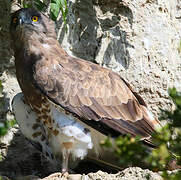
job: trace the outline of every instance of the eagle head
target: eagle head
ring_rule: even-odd
[[[46,37],[55,37],[56,39],[56,35],[54,26],[55,26],[53,21],[49,19],[46,15],[40,12],[33,8],[23,8],[12,14],[12,15],[10,27],[10,31],[12,39],[14,42],[15,46],[19,44],[24,44],[30,40],[35,40],[36,38],[40,40]]]

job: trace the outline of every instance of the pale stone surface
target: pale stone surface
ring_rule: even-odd
[[[127,168],[124,170],[116,174],[108,174],[104,172],[100,171],[99,171],[96,173],[90,173],[82,178],[84,180],[95,180],[99,179],[104,180],[136,180],[148,180],[146,179],[153,180],[162,180],[163,178],[158,174],[146,169],[147,170],[144,170],[138,167],[130,167],[132,168]]]
[[[95,61],[101,65],[112,69],[117,72],[133,85],[137,92],[141,94],[156,116],[159,112],[159,108],[167,109],[172,107],[167,92],[168,88],[174,86],[181,90],[181,63],[180,59],[181,55],[178,51],[179,43],[181,36],[181,20],[179,19],[180,7],[180,2],[175,0],[142,1],[136,0],[132,1],[128,0],[121,1],[117,0],[100,1],[100,0],[87,0],[75,2],[70,1],[70,5],[68,33],[64,34],[62,30],[59,31],[59,35],[60,41],[68,53],[91,61]]]
[[[180,62],[181,55],[178,51],[179,43],[181,36],[181,4],[180,0],[84,0],[78,1],[69,1],[69,6],[68,30],[66,34],[63,28],[58,31],[58,35],[60,42],[65,50],[70,54],[88,60],[99,63],[101,65],[110,68],[119,73],[129,82],[133,85],[137,92],[141,94],[152,111],[157,116],[160,108],[168,109],[173,107],[168,97],[167,91],[168,87],[176,86],[181,91],[181,60]],[[15,94],[20,91],[15,75],[13,52],[10,47],[9,24],[10,4],[10,0],[0,0],[0,79],[3,83],[4,88],[3,93],[4,97],[0,99],[0,103],[5,102],[3,106],[0,106],[0,121],[6,119],[12,119],[10,104],[12,99]],[[5,137],[0,145],[0,154],[3,155],[3,159],[0,163],[0,173],[9,174],[11,178],[24,172],[26,175],[38,173],[32,168],[36,168],[39,174],[41,170],[48,173],[47,167],[41,167],[36,157],[37,152],[21,135],[16,128],[11,130],[9,134]],[[96,175],[86,175],[85,178],[94,177],[113,176],[99,171]],[[58,26],[64,25],[59,22]],[[133,172],[138,172],[134,168]],[[22,159],[18,158],[20,154]]]
[[[132,179],[137,180],[163,180],[163,179],[160,175],[149,170],[148,169],[144,170],[138,167],[131,167],[133,168],[128,168],[116,174],[110,174],[100,171],[99,171],[95,173],[90,173],[86,175],[75,174],[71,174],[67,177],[62,177],[64,176],[60,173],[55,173],[48,176],[42,179],[43,180],[134,180]],[[17,180],[39,180],[38,176],[31,179],[29,176],[25,176],[25,177],[18,178]]]

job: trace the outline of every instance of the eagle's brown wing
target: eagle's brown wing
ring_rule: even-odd
[[[65,54],[59,59],[52,59],[48,61],[38,61],[34,68],[34,82],[37,88],[38,88],[52,101],[75,115],[79,116],[79,119],[101,132],[107,135],[117,136],[123,134],[139,135],[147,139],[159,123],[158,121],[149,115],[146,105],[143,99],[131,89],[128,83],[123,80],[119,75],[110,70],[89,62],[79,59],[73,58]]]

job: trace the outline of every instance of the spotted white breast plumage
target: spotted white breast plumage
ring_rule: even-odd
[[[51,107],[50,116],[55,120],[53,129],[57,129],[59,132],[56,136],[52,136],[52,138],[50,141],[51,145],[55,151],[56,155],[58,153],[60,153],[60,149],[64,150],[62,149],[66,148],[63,146],[67,146],[67,147],[73,156],[74,159],[78,158],[83,159],[87,154],[88,149],[92,149],[93,147],[93,143],[91,137],[90,130],[84,127],[74,119],[75,118],[70,115],[67,115],[63,113],[58,110],[59,108],[53,105],[51,105]]]
[[[31,141],[31,143],[41,151],[45,156],[49,158],[49,160],[54,160],[54,155],[52,149],[49,145],[49,142],[48,137],[44,128],[41,123],[36,122],[37,118],[38,118],[36,113],[31,109],[29,105],[25,103],[25,101],[24,97],[22,93],[19,93],[15,96],[14,97],[12,103],[12,108],[19,126],[20,128],[20,129],[26,138]]]
[[[48,136],[47,129],[42,125],[41,121],[37,121],[38,117],[37,115],[25,101],[23,94],[19,93],[13,98],[12,105],[15,116],[22,132],[26,137],[34,142],[41,144],[43,153],[51,159],[54,155],[61,156],[64,150],[64,144],[68,148],[72,155],[75,160],[76,158],[83,159],[87,154],[89,149],[93,149],[93,140],[95,145],[100,143],[99,142],[95,142],[97,138],[93,137],[92,140],[91,134],[89,129],[78,122],[71,115],[67,115],[62,113],[58,110],[59,108],[55,105],[51,105],[51,110],[49,114],[54,121],[52,128],[58,130],[57,134],[53,134],[53,132],[51,136]],[[94,147],[96,152],[98,153],[100,147]]]

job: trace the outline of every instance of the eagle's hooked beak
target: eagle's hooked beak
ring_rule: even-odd
[[[29,23],[26,19],[25,17],[20,17],[19,20],[19,26],[21,27],[26,24],[30,24]]]
[[[27,25],[31,25],[31,22],[24,17],[20,17],[19,20],[18,25],[20,26],[18,27],[23,27]]]
[[[22,18],[20,18],[19,21],[19,25],[22,26],[23,24],[24,23]]]

